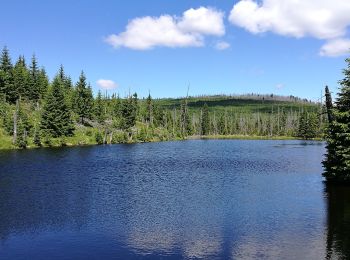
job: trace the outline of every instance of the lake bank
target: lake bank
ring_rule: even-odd
[[[138,140],[133,139],[126,142],[109,142],[106,144],[130,144],[139,143],[158,142],[169,141],[192,140],[253,140],[304,140],[297,137],[289,136],[268,136],[246,135],[192,135],[185,138],[174,138],[162,139],[155,137],[149,140],[145,141]],[[81,134],[72,137],[52,138],[49,145],[44,143],[40,146],[35,145],[32,140],[29,140],[28,145],[26,149],[46,148],[55,147],[71,147],[84,146],[101,145],[96,142],[94,136]],[[12,137],[4,135],[0,135],[0,150],[11,150],[24,149],[12,144]],[[308,140],[317,141],[322,141],[322,138],[314,138]]]

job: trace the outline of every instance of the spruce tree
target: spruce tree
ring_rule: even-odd
[[[13,72],[13,89],[14,91],[13,96],[16,100],[20,97],[25,99],[29,97],[28,92],[29,76],[29,72],[26,66],[25,62],[24,57],[20,56],[14,67]]]
[[[37,57],[33,54],[31,61],[31,63],[29,69],[29,96],[30,100],[35,101],[35,102],[39,100],[41,96],[40,95],[39,76],[39,70],[36,58]]]
[[[153,103],[152,98],[150,94],[150,92],[146,100],[146,122],[148,122],[151,126],[153,123]]]
[[[84,124],[84,119],[89,118],[87,119],[91,119],[92,115],[93,105],[93,98],[92,91],[90,86],[88,87],[86,82],[86,78],[84,72],[82,71],[80,75],[79,80],[76,85],[75,91],[74,106],[75,111],[78,115],[82,124]]]
[[[103,123],[105,119],[105,110],[104,101],[103,101],[101,92],[99,89],[97,97],[95,101],[94,112],[96,118],[99,123]]]
[[[326,157],[323,163],[325,170],[324,175],[328,181],[345,182],[350,182],[350,59],[346,59],[347,64],[347,68],[343,70],[344,78],[340,82],[340,89],[334,108],[329,103],[327,106],[328,114],[331,115],[326,137],[327,141],[327,152]],[[331,102],[331,97],[328,90],[329,97],[327,102]]]
[[[0,59],[0,94],[4,95],[6,100],[12,103],[16,103],[16,98],[13,94],[13,67],[10,56],[9,51],[6,46],[2,49],[2,53]]]
[[[62,81],[57,75],[53,81],[52,86],[47,95],[43,109],[41,123],[40,127],[45,136],[59,137],[64,136],[73,136],[74,127],[73,123],[71,119],[71,113],[66,102],[64,95],[64,86]]]
[[[137,99],[137,95],[135,92],[135,94],[124,99],[121,108],[121,128],[125,130],[130,130],[131,127],[135,126],[136,122],[137,113],[138,107]]]
[[[210,126],[209,113],[208,107],[207,103],[205,103],[202,110],[201,125],[201,135],[208,135],[209,133]]]

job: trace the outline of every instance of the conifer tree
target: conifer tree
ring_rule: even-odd
[[[15,103],[16,99],[17,98],[12,96],[13,90],[12,92],[13,84],[13,67],[10,56],[9,51],[6,46],[2,49],[2,53],[0,59],[0,94],[1,94],[5,95],[5,99],[11,103]]]
[[[90,86],[88,87],[86,82],[86,78],[84,72],[82,71],[80,75],[79,80],[76,85],[75,92],[74,104],[74,108],[76,112],[80,118],[81,123],[84,124],[84,119],[89,118],[87,119],[91,119],[92,115],[93,105],[93,100],[92,91]]]
[[[99,89],[97,97],[95,101],[94,112],[96,118],[99,123],[103,123],[105,119],[105,108],[104,103],[102,97],[101,91]]]
[[[187,102],[188,101],[184,100],[181,102],[180,111],[180,124],[181,136],[184,137],[191,134],[192,130],[191,127],[189,114],[188,109]]]
[[[46,97],[45,104],[44,104],[40,128],[44,135],[55,137],[68,136],[73,136],[74,127],[73,123],[71,119],[71,114],[68,106],[65,99],[64,94],[64,85],[61,79],[57,75],[53,81],[52,86]]]
[[[137,101],[137,95],[135,92],[135,94],[131,96],[131,94],[128,98],[124,99],[121,108],[121,125],[122,129],[127,130],[128,130],[136,124],[137,110],[138,109],[137,106],[138,106]]]
[[[36,58],[37,57],[33,54],[31,61],[31,63],[29,69],[29,96],[30,100],[34,101],[38,101],[40,99],[40,95],[39,76],[39,70]]]
[[[327,107],[331,113],[331,121],[329,125],[326,138],[327,138],[327,152],[325,160],[323,162],[325,169],[324,175],[328,181],[346,182],[350,182],[350,59],[346,59],[347,64],[347,68],[343,70],[344,78],[340,82],[340,91],[334,107],[328,104]],[[331,102],[330,93],[328,102]]]
[[[16,99],[20,98],[28,98],[28,92],[29,76],[29,72],[26,66],[25,62],[24,57],[20,56],[14,67],[13,72],[13,92],[12,96]]]
[[[153,123],[153,103],[152,98],[150,94],[150,92],[146,100],[146,122],[148,122],[151,126]]]
[[[208,135],[209,133],[210,125],[209,114],[208,107],[207,103],[205,103],[202,110],[201,123],[201,135]]]

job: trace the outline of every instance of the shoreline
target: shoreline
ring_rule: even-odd
[[[194,136],[189,136],[183,139],[179,138],[176,138],[164,140],[155,139],[150,141],[141,141],[137,140],[128,142],[112,143],[103,144],[99,144],[95,142],[89,142],[87,143],[79,141],[77,143],[67,142],[62,144],[59,138],[51,145],[46,145],[38,146],[31,144],[24,148],[20,148],[13,145],[8,146],[0,147],[0,151],[19,150],[33,149],[48,148],[54,148],[75,147],[79,147],[101,145],[128,144],[154,143],[155,142],[177,141],[196,140],[289,140],[312,141],[325,141],[321,138],[301,139],[296,137],[288,136],[261,136],[251,135],[253,136],[245,135],[207,135],[203,136],[197,135],[192,135]]]

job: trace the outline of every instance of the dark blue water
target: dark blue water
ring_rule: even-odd
[[[349,193],[347,188],[327,188],[323,182],[321,161],[324,153],[324,144],[320,142],[286,141],[260,141],[208,140],[141,144],[29,150],[25,151],[8,151],[0,153],[0,259],[208,259],[322,259],[328,257],[348,257],[349,232]]]

